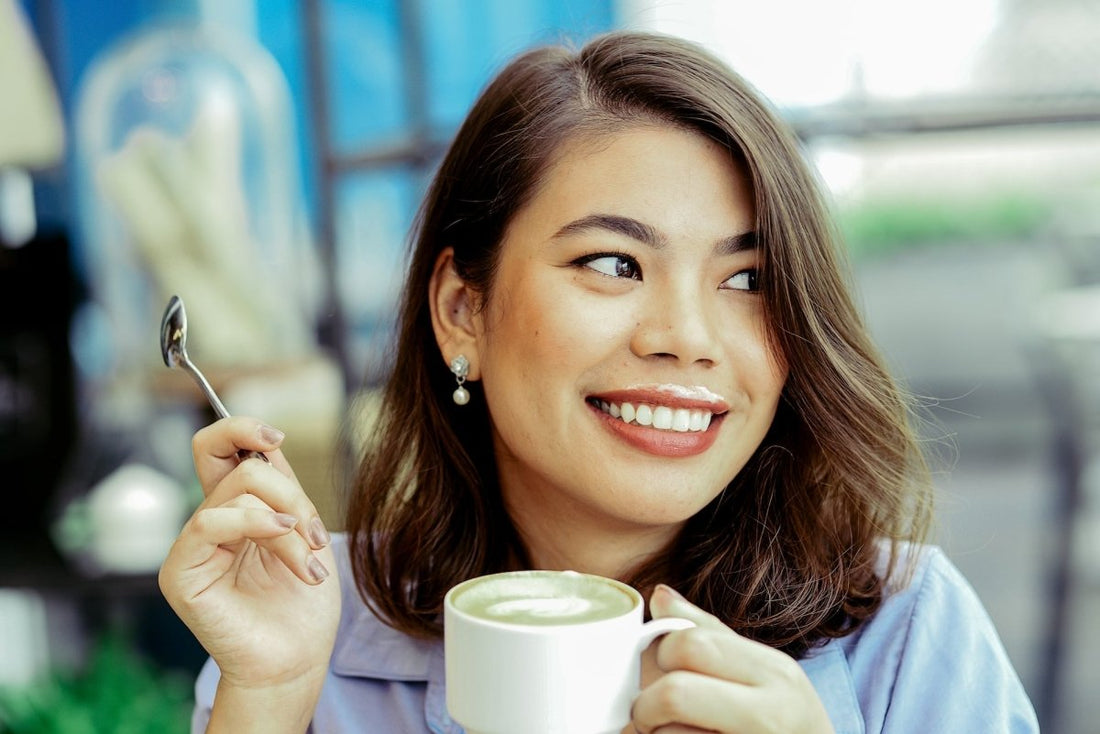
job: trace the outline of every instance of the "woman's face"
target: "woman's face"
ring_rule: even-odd
[[[665,126],[640,126],[566,145],[532,200],[516,214],[505,234],[491,296],[475,318],[476,357],[491,417],[502,490],[507,506],[521,527],[533,518],[581,523],[601,530],[675,528],[718,495],[759,446],[773,419],[787,371],[782,359],[771,351],[760,295],[755,291],[758,258],[753,239],[753,197],[746,173],[720,147],[700,135]]]

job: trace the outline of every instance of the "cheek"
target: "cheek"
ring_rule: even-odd
[[[763,365],[762,376],[776,393],[780,392],[785,384],[789,371],[788,364],[784,355],[769,345],[765,343],[765,352],[762,357]]]
[[[776,385],[778,390],[785,384],[789,369],[788,362],[784,351],[772,332],[764,315],[760,314],[754,330],[758,359],[762,376],[769,384]]]
[[[550,377],[583,368],[600,349],[614,342],[614,337],[623,331],[622,323],[629,318],[622,307],[609,309],[605,302],[580,297],[574,292],[562,293],[562,287],[550,288],[532,278],[518,284],[507,297],[499,299],[488,322],[490,327],[483,337],[488,360],[499,367],[521,372],[535,379]]]
[[[737,366],[740,377],[749,393],[761,399],[773,394],[778,395],[786,381],[788,368],[785,356],[770,336],[766,324],[761,315],[755,314],[750,321],[741,321],[741,326],[730,329],[726,347],[727,353]]]

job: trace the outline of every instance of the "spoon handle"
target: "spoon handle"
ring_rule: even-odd
[[[208,400],[219,419],[230,417],[230,414],[208,381],[199,369],[188,359],[183,359],[181,364],[193,377]],[[256,458],[266,462],[270,462],[265,454],[250,450],[240,450],[237,457],[242,461],[248,458]]]
[[[230,414],[208,381],[199,369],[189,360],[181,360],[181,364],[192,376],[208,400],[214,411],[219,419],[230,417]]]

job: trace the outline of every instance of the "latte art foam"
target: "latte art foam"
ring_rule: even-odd
[[[614,618],[627,613],[634,608],[636,601],[631,595],[610,581],[571,572],[547,572],[531,571],[483,578],[465,587],[455,596],[453,603],[456,608],[468,614],[484,619],[506,623],[528,625],[551,625],[576,624]]]
[[[588,613],[594,609],[595,605],[591,600],[576,598],[531,598],[529,599],[510,599],[490,604],[485,609],[485,615],[500,618],[514,618],[520,616],[562,617],[571,617]]]

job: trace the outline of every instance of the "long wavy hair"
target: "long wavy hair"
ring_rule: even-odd
[[[391,372],[382,390],[380,411],[346,502],[351,561],[360,594],[383,621],[414,636],[440,636],[443,594],[466,578],[524,565],[528,556],[501,500],[487,408],[477,384],[468,384],[472,400],[459,409],[450,398],[455,385],[434,338],[428,300],[428,285],[438,253],[451,245],[458,274],[485,300],[492,297],[495,267],[506,226],[534,194],[564,142],[644,124],[667,124],[699,133],[723,146],[744,165],[751,178],[762,267],[760,287],[773,346],[790,367],[774,423],[759,448],[719,496],[687,522],[669,547],[623,579],[644,590],[665,582],[742,634],[798,656],[827,638],[848,634],[875,611],[906,541],[922,541],[930,520],[930,483],[913,429],[909,401],[885,370],[850,296],[845,262],[817,182],[789,128],[745,81],[694,43],[652,34],[619,32],[596,37],[578,51],[552,46],[526,52],[507,65],[480,95],[444,157],[416,220],[411,261],[402,297]]]

